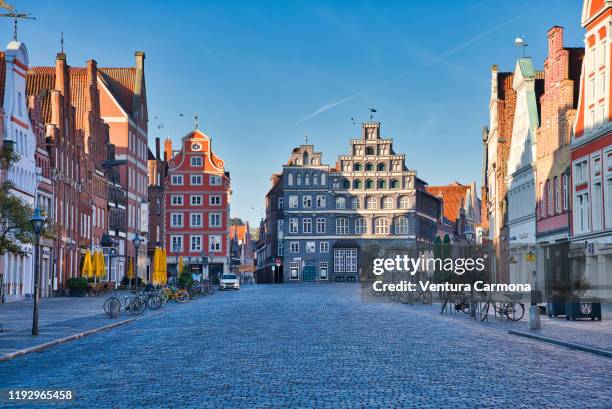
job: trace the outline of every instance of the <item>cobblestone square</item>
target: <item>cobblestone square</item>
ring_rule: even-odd
[[[361,303],[359,285],[345,284],[249,285],[239,291],[217,293],[115,329],[43,351],[0,363],[0,389],[19,388],[73,389],[77,396],[70,406],[86,408],[174,407],[179,408],[213,407],[217,408],[402,407],[525,407],[611,408],[612,361],[606,358],[509,335],[505,332],[481,325],[459,325],[457,321],[424,311],[433,307]],[[38,402],[29,407],[44,407]]]

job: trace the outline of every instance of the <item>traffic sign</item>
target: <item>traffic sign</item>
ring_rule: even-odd
[[[282,261],[280,257],[277,257],[275,261],[276,266],[280,267],[282,263]]]

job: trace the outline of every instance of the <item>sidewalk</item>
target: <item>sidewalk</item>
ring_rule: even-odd
[[[602,305],[602,321],[580,320],[573,321],[562,318],[551,318],[546,315],[541,315],[541,330],[529,330],[529,305],[525,306],[525,315],[521,321],[517,322],[510,321],[505,318],[496,318],[490,313],[488,321],[482,322],[478,320],[470,319],[468,315],[460,311],[455,314],[440,314],[441,306],[438,302],[431,306],[422,305],[406,306],[407,312],[412,312],[443,320],[447,320],[460,325],[473,325],[505,332],[511,330],[524,332],[541,336],[564,342],[568,342],[592,348],[601,349],[612,353],[612,304]],[[509,333],[508,336],[517,336]],[[542,342],[534,340],[533,342]]]
[[[33,303],[32,299],[10,303],[0,304],[0,323],[4,329],[0,334],[0,359],[4,356],[26,349],[57,340],[100,328],[135,317],[130,314],[122,313],[119,318],[111,319],[103,313],[103,306],[106,296],[97,297],[64,297],[42,298],[40,304],[39,327],[39,336],[31,336]]]

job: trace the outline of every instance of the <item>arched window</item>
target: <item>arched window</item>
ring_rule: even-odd
[[[359,209],[361,206],[360,199],[355,197],[356,198],[352,198],[351,203],[351,208],[354,209]]]
[[[379,163],[377,166],[377,170],[380,171],[385,171],[386,169],[386,165],[383,163]]]
[[[321,185],[326,185],[326,175],[327,174],[323,173],[321,175]]]
[[[346,179],[344,179],[343,182],[343,188],[345,189],[349,189],[350,187],[350,181]]]
[[[372,189],[374,185],[374,182],[372,180],[368,179],[369,180],[366,180],[365,184],[365,188],[368,189]]]
[[[403,235],[408,234],[408,219],[405,217],[399,217],[395,219],[395,234],[399,235]]]
[[[390,183],[390,188],[393,189],[398,189],[399,187],[399,181],[396,179],[392,179]]]
[[[358,180],[354,180],[353,184],[353,188],[356,189],[361,189],[363,188],[363,184],[362,181],[357,179]]]
[[[389,234],[389,223],[388,219],[384,218],[377,218],[375,221],[375,234],[381,234],[379,235]]]
[[[386,189],[387,187],[386,180],[379,180],[378,183],[378,188],[381,189]]]
[[[410,206],[410,198],[407,196],[401,196],[399,199],[399,207],[402,209],[408,209]]]
[[[346,199],[343,197],[339,197],[337,198],[336,199],[336,209],[345,209],[346,207]]]
[[[294,178],[293,173],[289,173],[287,177],[287,183],[290,187],[291,186],[294,184]]]
[[[310,185],[310,174],[306,173],[308,174],[305,174],[304,183],[306,186]]]
[[[311,164],[313,165],[317,165],[318,162],[316,158],[314,158],[311,160]]]
[[[369,146],[367,147],[366,148],[366,155],[374,155],[375,153],[374,148],[370,146]]]
[[[314,174],[313,172],[312,184],[314,185],[318,185],[318,174],[316,171]]]
[[[367,200],[367,208],[370,209],[378,209],[378,198],[374,197],[369,197]]]
[[[303,155],[303,163],[304,165],[308,165],[310,164],[309,160],[309,156],[307,152],[304,152]]]
[[[362,218],[357,218],[355,221],[355,234],[368,234],[367,221],[366,219]]]
[[[363,164],[361,163],[355,163],[353,166],[353,170],[356,171],[362,171],[363,169]]]
[[[300,186],[302,185],[302,174],[300,173],[298,173],[296,177],[296,183],[299,187]]]
[[[388,196],[387,196],[383,198],[383,209],[390,209],[394,208],[394,204],[393,203],[394,201],[392,197]]]
[[[371,163],[366,163],[365,168],[365,170],[369,172],[374,170],[374,165]]]

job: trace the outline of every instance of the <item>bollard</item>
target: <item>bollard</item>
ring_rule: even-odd
[[[109,304],[109,314],[110,318],[118,318],[119,316],[120,309],[121,305],[119,300],[115,299],[112,299]]]
[[[529,311],[529,329],[541,329],[540,314],[539,308],[537,304],[541,302],[542,296],[541,292],[538,290],[531,290],[531,305]]]
[[[529,328],[532,329],[541,329],[540,314],[539,307],[536,305],[531,305],[529,311]]]

